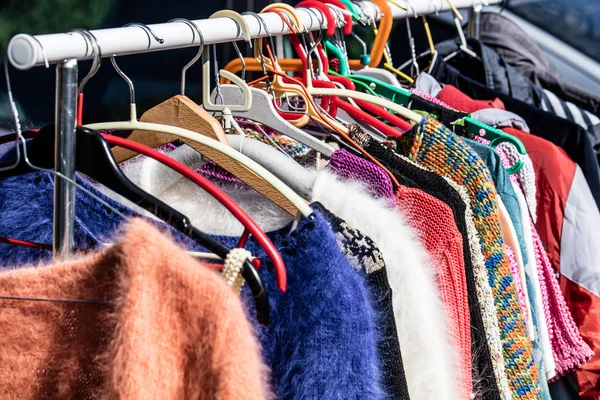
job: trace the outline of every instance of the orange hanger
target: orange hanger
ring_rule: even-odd
[[[382,15],[375,39],[370,54],[370,67],[378,67],[382,58],[392,29],[393,21],[391,10],[386,0],[371,0],[378,8]]]

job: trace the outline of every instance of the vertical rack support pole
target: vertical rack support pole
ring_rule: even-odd
[[[55,125],[55,171],[60,173],[70,179],[75,180],[76,140],[76,118],[78,75],[78,67],[77,60],[73,59],[57,65],[56,72]],[[55,176],[54,187],[53,250],[55,257],[64,258],[72,254],[74,243],[75,191],[75,186],[58,176]]]
[[[469,18],[467,32],[469,38],[473,38],[479,41],[480,37],[480,22],[481,14],[483,6],[480,4],[475,6],[469,10]]]

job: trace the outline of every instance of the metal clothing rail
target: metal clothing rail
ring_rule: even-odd
[[[77,61],[94,58],[93,50],[81,34],[59,33],[33,36],[25,34],[15,35],[9,43],[7,54],[9,60],[14,67],[21,70],[52,64],[58,64],[56,72],[55,129],[55,170],[74,180],[75,174],[77,71]],[[151,40],[146,30],[136,26],[91,31],[98,43],[102,57],[129,55],[234,41],[242,39],[236,22],[227,17],[193,21],[201,31],[203,40],[184,22],[156,24],[148,26],[161,41]],[[56,175],[55,180],[54,200],[53,247],[55,256],[66,257],[72,253],[74,240],[75,188],[67,181]],[[450,10],[451,6],[449,0],[402,0],[408,10],[389,4],[394,19],[433,14]],[[261,15],[270,35],[277,36],[291,33],[277,14],[267,13]],[[297,9],[306,28],[312,31],[327,27],[327,23],[319,11],[312,13],[306,10]],[[451,0],[456,9],[472,8],[501,3],[502,0]],[[266,37],[268,32],[254,15],[244,15],[253,38]],[[369,1],[360,1],[361,9],[371,18],[379,20],[381,16],[377,7]],[[343,23],[338,19],[338,25]]]
[[[100,46],[103,57],[127,55],[189,47],[201,44],[198,34],[192,42],[193,32],[187,24],[181,22],[148,25],[159,38],[163,39],[163,43],[148,39],[148,34],[138,26],[96,30],[92,31]],[[69,59],[83,60],[92,58],[92,50],[81,35],[77,34],[58,33],[32,36],[24,34],[19,34],[12,38],[8,47],[8,57],[14,67],[24,70],[45,64],[44,54],[50,64],[59,63]],[[228,17],[193,21],[202,32],[205,44],[213,44],[240,40],[241,36],[236,23]],[[390,3],[394,19],[407,18],[415,13],[419,16],[433,14],[437,11],[441,12],[451,9],[447,0],[412,0],[408,2],[404,0],[402,4],[409,4],[406,11]],[[267,13],[261,15],[273,36],[277,36],[290,33],[289,29],[275,13]],[[318,22],[313,13],[298,9],[304,24],[309,30],[318,30],[321,26],[326,27],[326,21]],[[451,0],[457,9],[486,5],[497,4],[502,0]],[[243,16],[249,24],[253,38],[268,36],[257,19],[251,15]],[[375,5],[368,1],[362,1],[362,8],[378,21],[378,11]],[[317,10],[317,15],[321,15]]]

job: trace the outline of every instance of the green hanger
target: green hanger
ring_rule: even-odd
[[[326,50],[336,56],[340,62],[340,74],[329,69],[328,74],[341,76],[351,79],[356,85],[356,89],[374,95],[378,95],[388,99],[397,104],[408,107],[412,94],[404,89],[379,80],[379,79],[358,74],[351,74],[347,58],[340,48],[336,45],[327,37],[324,41]],[[461,124],[465,126],[467,132],[474,135],[478,135],[490,140],[490,147],[495,148],[499,143],[506,142],[513,144],[517,149],[520,154],[527,154],[524,146],[522,142],[516,138],[497,129],[482,123],[468,116],[454,124]],[[352,14],[353,19],[357,20],[361,18],[356,12],[350,0],[340,0]],[[519,161],[512,166],[506,169],[508,174],[514,174],[524,167],[523,161]]]
[[[355,22],[362,20],[362,18],[357,12],[353,5],[352,1],[348,0],[340,0],[346,7],[348,11],[352,14],[352,17]]]
[[[374,96],[377,96],[377,94],[374,90],[364,83],[360,82],[356,82],[352,81],[356,84],[357,87],[361,87],[364,91]],[[330,75],[338,76],[343,77],[343,75],[331,70],[327,73]]]
[[[527,153],[524,145],[520,140],[498,129],[489,126],[469,117],[465,117],[464,119],[466,131],[474,135],[480,136],[490,141],[489,147],[496,148],[500,143],[507,142],[513,144],[518,150],[519,154],[526,155]],[[521,160],[505,170],[510,174],[514,174],[523,168],[524,164]]]

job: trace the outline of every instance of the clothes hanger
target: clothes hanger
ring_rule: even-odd
[[[288,94],[300,97],[304,102],[305,108],[305,112],[299,119],[292,122],[297,126],[303,126],[313,121],[323,126],[328,127],[339,133],[347,134],[348,130],[345,126],[341,125],[338,121],[322,112],[311,95],[301,81],[295,78],[287,76],[281,69],[275,59],[268,44],[266,48],[269,54],[268,58],[264,57],[262,53],[263,48],[261,40],[258,40],[255,49],[255,57],[265,64],[266,68],[270,71],[270,81],[268,87],[273,95],[282,97]],[[272,12],[278,14],[282,19],[282,21],[288,25],[294,34],[289,38],[294,42],[298,43],[298,37],[294,35],[306,31],[301,19],[296,13],[295,9],[289,5],[278,3],[268,5],[262,12]],[[304,74],[310,74],[308,66]],[[306,64],[306,58],[301,59]],[[267,88],[263,83],[262,88]]]
[[[100,134],[90,129],[78,127],[76,131],[76,146],[77,150],[76,165],[77,170],[83,173],[153,214],[224,260],[230,250],[210,236],[194,228],[187,217],[173,209],[161,201],[143,191],[129,181],[121,171],[112,156],[109,145]],[[52,168],[54,164],[54,154],[48,150],[54,148],[54,127],[50,125],[41,129],[35,139],[32,140],[27,149],[30,161],[45,168]],[[255,296],[257,311],[262,322],[268,321],[268,299],[264,285],[253,266],[247,261],[244,265],[243,275]],[[239,218],[249,222],[256,239],[262,241],[266,238],[255,223],[247,215],[240,217],[245,213],[231,199],[207,180],[201,181],[197,179],[195,183],[202,183],[202,187],[217,198]],[[276,271],[283,274],[278,281],[285,290],[285,269],[280,255],[273,263],[278,265]],[[21,169],[14,170],[13,173],[25,173],[32,170],[24,162]],[[114,144],[123,144],[129,141],[116,137],[109,137]],[[186,175],[200,176],[190,169]],[[145,146],[137,144],[138,148]],[[270,246],[275,249],[271,242]]]
[[[216,140],[227,146],[227,141],[218,121],[192,100],[185,95],[186,71],[202,56],[204,40],[202,33],[195,23],[187,19],[177,18],[169,21],[169,23],[183,22],[190,27],[192,34],[192,39],[191,43],[195,43],[197,33],[200,43],[198,53],[190,62],[183,67],[181,74],[181,85],[180,94],[173,97],[149,109],[141,117],[139,121],[175,126],[203,134]],[[174,136],[165,133],[134,130],[129,137],[132,140],[150,147],[155,148],[175,140]],[[134,155],[135,153],[117,148],[113,151],[118,162],[122,162]],[[184,138],[182,141],[199,152],[204,149],[197,143]]]
[[[323,116],[311,96],[312,94],[336,96],[353,98],[353,97],[373,103],[384,106],[390,106],[401,112],[421,118],[418,114],[406,109],[386,100],[349,90],[340,89],[316,88],[311,85],[312,79],[310,72],[306,74],[306,79],[307,85],[305,86],[298,80],[287,76],[282,71],[277,69],[277,64],[270,50],[268,60],[262,53],[262,41],[259,41],[255,47],[255,56],[263,63],[269,66],[274,79],[270,82],[270,88],[275,91],[279,90],[283,93],[288,90],[304,99],[306,105],[311,105],[323,121],[327,118]],[[400,186],[394,175],[383,165],[366,151],[348,135],[348,129],[339,129],[328,121],[330,127],[348,143],[360,152],[369,160],[384,170],[395,185]],[[304,30],[301,20],[295,14],[295,10],[289,6],[285,5],[280,5],[282,9],[291,8],[288,11],[296,21],[297,25]],[[293,82],[293,84],[287,85],[282,81],[284,77]],[[272,9],[275,5],[269,5],[266,9]],[[294,32],[293,26],[289,28]],[[268,44],[266,49],[269,50]]]
[[[98,42],[94,35],[88,29],[72,29],[66,33],[68,34],[77,33],[83,37],[86,43],[86,57],[88,50],[88,44],[92,45],[92,55],[97,54],[100,56],[93,58],[92,65],[88,73],[81,81],[78,87],[77,108],[77,125],[81,125],[82,121],[84,97],[83,91],[86,84],[98,71],[101,65],[101,58],[100,52],[101,52]]]
[[[272,98],[263,90],[256,88],[249,88],[252,105],[244,104],[238,105],[240,94],[239,88],[234,85],[219,85],[213,91],[213,98],[220,96],[223,102],[236,105],[232,107],[228,107],[233,117],[244,118],[257,122],[270,127],[275,130],[308,146],[329,157],[334,153],[334,148],[308,134],[292,125],[279,115],[273,104]],[[248,23],[238,13],[239,19],[244,21],[246,25],[239,25],[246,36],[249,37],[250,33],[246,28]],[[268,33],[268,29],[259,15],[255,14],[254,15],[259,23],[259,30],[264,26]],[[240,57],[239,49],[236,49]],[[208,73],[204,70],[204,74]]]
[[[75,160],[77,169],[158,216],[171,225],[209,250],[215,252],[224,259],[230,250],[212,238],[194,228],[186,217],[139,189],[128,180],[118,167],[106,142],[98,133],[78,126],[75,133],[77,137],[76,143],[77,155]],[[31,171],[46,171],[62,177],[63,175],[51,170],[54,166],[55,155],[48,149],[55,149],[54,127],[50,126],[41,129],[28,145],[22,134],[18,111],[14,102],[8,72],[8,63],[6,58],[5,63],[5,74],[9,99],[17,131],[16,138],[16,148],[17,160],[13,165],[1,169],[0,175],[14,175]],[[263,283],[252,264],[245,260],[242,270],[242,275],[248,283],[254,297],[258,321],[263,324],[269,324],[269,309],[268,296]],[[281,289],[286,290],[286,272],[280,255],[276,253],[272,259]],[[94,303],[94,301],[82,300],[47,299],[5,297],[13,300]],[[246,214],[244,220],[249,221],[250,227],[257,234],[256,239],[263,241],[264,236]],[[205,179],[205,187],[224,199],[226,195]],[[240,215],[245,213],[229,198],[228,205]],[[119,211],[92,195],[117,213],[121,215]],[[63,177],[78,187],[82,187],[69,178]],[[273,253],[272,249],[266,248],[267,254]],[[47,59],[43,48],[40,44],[47,65]],[[95,56],[100,57],[99,51]],[[21,157],[20,146],[22,151],[23,157]]]
[[[279,94],[284,94],[288,89],[306,99],[305,102],[309,103],[305,97],[310,95],[325,96],[335,96],[356,99],[371,103],[388,109],[417,124],[421,122],[422,118],[420,115],[388,100],[354,91],[342,89],[336,89],[313,87],[311,75],[307,75],[306,86],[301,89],[298,88],[303,86],[296,80],[296,85],[286,85],[281,78],[283,71],[277,69],[277,65],[272,62],[272,60],[265,58],[262,52],[262,42],[259,41],[255,48],[255,57],[262,60],[270,69],[275,70],[274,82],[271,83],[271,88]]]
[[[250,186],[293,215],[298,211],[305,217],[313,213],[307,203],[268,171],[256,163],[227,146],[217,141],[198,133],[178,127],[137,121],[136,116],[135,93],[132,82],[117,65],[115,59],[111,56],[111,62],[121,77],[123,77],[129,86],[130,92],[130,121],[125,121],[98,123],[85,126],[97,130],[136,130],[171,134],[179,138],[187,139],[193,142],[197,149],[198,145],[202,145],[202,154],[242,179]]]

